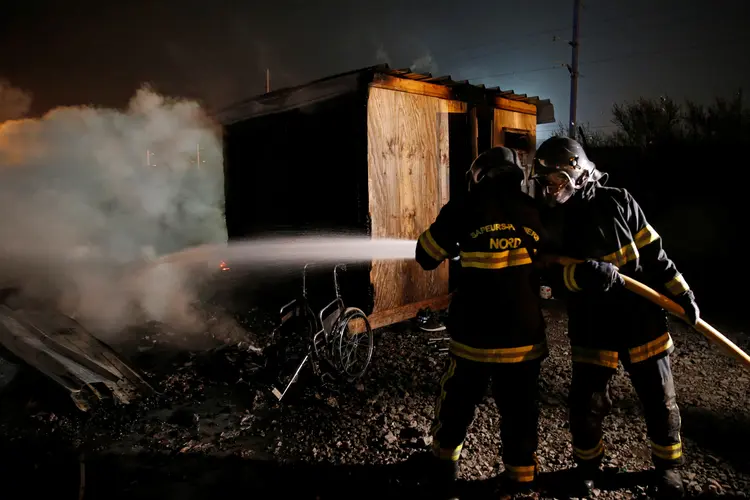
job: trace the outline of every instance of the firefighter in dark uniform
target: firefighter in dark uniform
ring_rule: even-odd
[[[574,451],[581,486],[589,491],[592,487],[605,451],[602,435],[602,421],[612,408],[607,386],[620,361],[625,368],[644,408],[653,462],[657,472],[656,485],[661,498],[683,497],[684,493],[678,468],[683,462],[679,414],[669,355],[674,349],[665,310],[619,286],[615,286],[605,293],[589,290],[577,280],[577,263],[565,265],[561,278],[566,289],[573,368],[570,396],[570,422]],[[576,259],[608,263],[617,267],[621,273],[644,283],[669,296],[684,309],[689,320],[695,325],[700,314],[693,293],[663,248],[660,236],[647,220],[633,196],[624,189],[602,186],[603,175],[587,157],[582,147],[574,140],[562,137],[553,137],[544,142],[536,152],[533,177],[540,183],[541,197],[551,209],[543,213],[543,219],[548,232],[557,243],[556,253]]]
[[[434,270],[445,260],[460,256],[460,285],[454,292],[448,315],[447,325],[451,338],[448,367],[440,382],[440,391],[436,402],[431,463],[432,476],[451,482],[456,479],[463,444],[476,407],[485,395],[491,379],[494,399],[502,416],[501,434],[507,494],[516,496],[533,495],[537,472],[538,380],[541,363],[547,354],[544,320],[541,311],[538,275],[532,263],[533,254],[542,237],[537,205],[521,188],[524,175],[515,150],[497,147],[480,154],[468,172],[469,192],[465,199],[451,200],[442,208],[434,222],[419,238],[416,250],[416,260],[424,270]]]

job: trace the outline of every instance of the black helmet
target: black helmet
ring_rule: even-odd
[[[503,185],[519,188],[524,180],[524,173],[517,154],[515,150],[504,147],[494,147],[478,155],[473,162],[466,174],[469,192],[473,186],[479,185],[486,179],[501,180]]]
[[[599,181],[604,175],[596,169],[595,164],[589,160],[582,146],[575,140],[565,137],[556,136],[548,139],[541,144],[537,150],[534,158],[532,176],[542,187],[542,197],[551,205],[564,203],[577,191],[589,183]]]

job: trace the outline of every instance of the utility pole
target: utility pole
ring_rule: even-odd
[[[581,0],[574,0],[573,35],[570,45],[572,46],[572,63],[568,67],[570,74],[571,81],[570,94],[570,103],[569,126],[568,134],[571,139],[576,139],[577,108],[578,80],[579,73],[578,71],[579,63],[578,59],[579,53],[579,24],[581,4]]]
[[[270,69],[266,69],[266,76],[265,91],[266,93],[270,93]]]
[[[197,161],[197,166],[200,167],[200,148],[199,144],[196,145]]]
[[[744,88],[740,87],[737,92],[737,96],[738,128],[737,126],[738,133],[738,137],[741,142],[744,137],[743,130],[743,89]]]

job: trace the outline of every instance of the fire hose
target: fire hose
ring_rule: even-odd
[[[630,277],[620,274],[624,280],[626,288],[666,310],[666,311],[690,324],[685,315],[684,309],[675,302],[644,284]],[[747,367],[750,368],[750,356],[734,343],[713,327],[702,319],[698,319],[697,324],[693,326],[696,330],[718,346],[723,353],[738,360]],[[583,262],[582,261],[566,257],[558,257],[554,260],[563,265]]]

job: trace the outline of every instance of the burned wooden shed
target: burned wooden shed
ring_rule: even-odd
[[[301,86],[274,91],[236,104],[218,113],[224,128],[224,146],[226,222],[230,240],[283,232],[306,232],[329,231],[369,235],[373,238],[416,239],[451,197],[461,196],[465,190],[464,174],[478,153],[497,144],[517,149],[526,164],[535,148],[537,124],[554,122],[554,110],[550,101],[449,79],[379,65],[322,79]],[[347,300],[369,314],[373,327],[388,325],[414,316],[422,307],[445,308],[449,299],[449,263],[432,272],[425,272],[414,262],[374,261],[354,279],[358,296]]]

